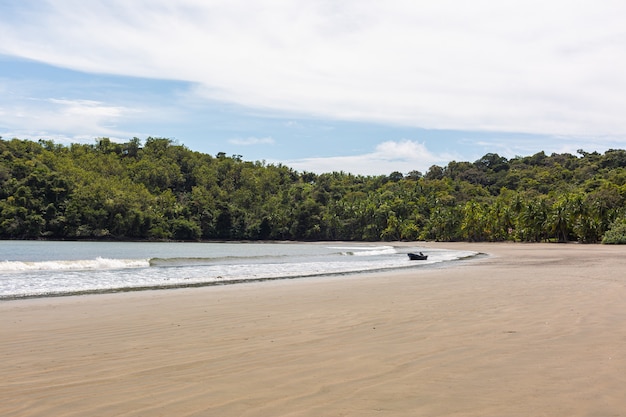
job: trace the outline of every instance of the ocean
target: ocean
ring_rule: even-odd
[[[357,243],[320,242],[316,243],[196,243],[174,242],[108,242],[0,241],[0,300],[138,290],[234,284],[239,282],[327,276],[410,268],[425,268],[475,256],[477,252],[433,249],[418,247]],[[410,261],[406,253],[421,251],[429,257],[427,261]]]

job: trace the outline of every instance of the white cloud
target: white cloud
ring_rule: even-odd
[[[85,71],[182,80],[201,84],[200,93],[206,97],[247,106],[330,118],[404,124],[423,128],[523,132],[559,135],[616,135],[626,138],[626,94],[626,33],[623,29],[626,2],[512,0],[468,2],[456,0],[424,1],[390,0],[383,2],[356,0],[337,2],[313,0],[287,2],[232,0],[192,0],[166,1],[116,0],[98,1],[67,0],[47,2],[47,7],[24,0],[21,12],[0,17],[0,52]]]
[[[341,171],[364,175],[387,175],[396,171],[405,174],[415,170],[425,173],[433,165],[446,165],[449,160],[454,159],[452,155],[436,155],[429,151],[423,143],[408,140],[400,141],[386,141],[378,144],[373,152],[359,155],[310,158],[287,161],[287,165],[299,171],[306,171],[318,173]]]
[[[128,132],[122,132],[116,129],[116,123],[121,119],[137,111],[123,107],[106,105],[100,102],[89,100],[45,99],[36,99],[32,98],[13,102],[11,107],[0,108],[0,124],[8,126],[24,126],[19,129],[8,133],[7,137],[19,137],[23,139],[35,139],[43,138],[57,140],[61,142],[76,141],[82,142],[90,141],[99,136],[108,136],[112,138],[129,137]],[[75,132],[84,132],[78,136],[75,136]]]
[[[272,145],[275,143],[274,139],[270,137],[256,138],[258,137],[250,137],[246,138],[235,138],[228,141],[230,144],[243,146],[264,145],[268,145],[266,144]]]

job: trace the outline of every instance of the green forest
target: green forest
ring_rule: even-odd
[[[603,154],[579,150],[576,155],[540,153],[508,159],[492,152],[473,162],[451,162],[445,167],[434,165],[424,173],[417,171],[377,176],[363,176],[342,172],[319,174],[296,171],[285,165],[246,161],[239,155],[227,155],[221,152],[214,156],[193,151],[166,138],[148,138],[144,141],[134,138],[125,143],[114,142],[107,138],[98,138],[91,144],[60,145],[48,140],[0,139],[0,239],[214,240],[299,240],[396,241],[400,240],[557,242],[606,243],[626,243],[626,150],[608,150]]]

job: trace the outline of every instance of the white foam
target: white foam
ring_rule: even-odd
[[[98,257],[96,259],[88,260],[67,260],[45,261],[34,262],[20,261],[6,261],[0,262],[0,271],[9,272],[46,271],[53,271],[57,270],[61,271],[74,270],[93,270],[116,269],[134,268],[149,267],[149,259],[114,259]]]
[[[348,254],[356,256],[374,256],[394,254],[397,253],[396,249],[391,246],[344,246],[338,246],[336,247],[330,247],[330,249],[335,249],[344,251]]]
[[[356,256],[372,256],[385,255],[394,254],[398,252],[392,247],[383,247],[383,248],[364,251],[358,251],[354,252],[355,257]]]

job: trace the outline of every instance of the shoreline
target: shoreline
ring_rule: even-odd
[[[47,292],[36,292],[5,294],[0,295],[0,302],[13,301],[38,298],[52,298],[74,296],[83,296],[116,293],[147,291],[156,291],[229,285],[237,285],[247,282],[264,282],[278,280],[305,279],[316,279],[327,276],[334,276],[338,277],[368,273],[392,273],[405,269],[446,267],[448,264],[482,255],[478,253],[472,253],[453,260],[441,260],[434,262],[412,262],[402,266],[382,266],[375,268],[358,270],[330,271],[304,272],[281,275],[249,276],[240,277],[234,276],[217,280],[216,279],[196,280],[189,282],[182,281],[173,283],[161,282],[138,284],[131,284],[114,286],[73,289],[54,289]],[[372,243],[366,242],[320,241],[315,243],[297,242],[263,242],[268,244],[307,245],[318,245],[330,247],[337,249],[348,249],[344,247],[335,247],[339,245],[350,245],[350,247],[379,247],[399,249],[415,248],[417,242],[376,242]],[[163,261],[160,257],[146,259],[147,263],[153,267],[153,261]],[[406,252],[399,252],[398,256],[406,255]],[[88,271],[88,269],[77,269],[81,271]],[[244,244],[247,242],[239,241],[238,243]],[[74,270],[68,269],[69,273]]]
[[[626,407],[622,389],[626,381],[626,307],[626,281],[623,248],[605,245],[570,245],[506,243],[418,243],[426,248],[464,250],[486,253],[490,256],[440,268],[354,274],[349,276],[281,280],[199,288],[30,299],[0,302],[0,375],[0,414],[10,416],[144,415],[297,416],[404,416],[567,415],[572,416],[619,415]]]

